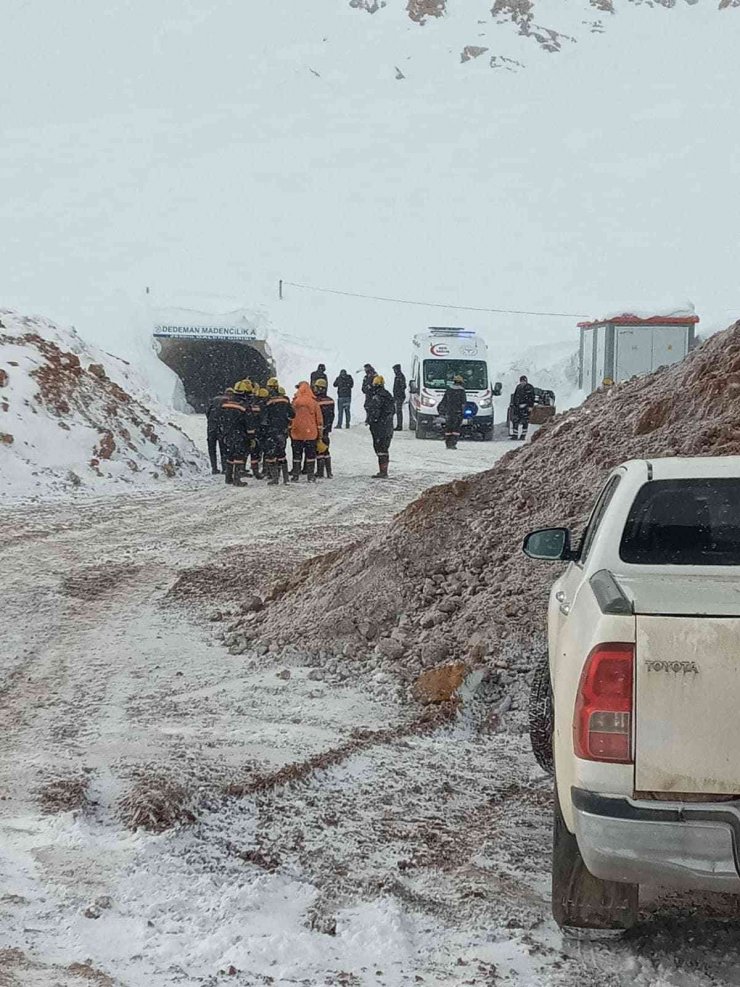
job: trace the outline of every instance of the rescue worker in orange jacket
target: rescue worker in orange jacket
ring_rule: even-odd
[[[291,482],[299,482],[303,460],[305,456],[307,478],[308,482],[316,482],[316,445],[323,432],[323,417],[318,403],[307,381],[300,381],[292,403],[295,414],[290,427],[293,465],[291,477]]]
[[[322,478],[332,478],[332,466],[330,450],[330,437],[335,418],[335,402],[327,393],[328,383],[326,379],[320,378],[314,382],[313,389],[322,414],[323,429],[317,453],[317,477]]]
[[[264,440],[265,464],[269,485],[277,485],[282,471],[283,484],[289,483],[289,474],[286,455],[286,446],[289,429],[295,413],[290,401],[281,391],[278,381],[275,377],[268,379],[267,386],[268,396],[262,414],[262,432]]]

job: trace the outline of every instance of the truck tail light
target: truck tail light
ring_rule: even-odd
[[[574,722],[574,745],[576,756],[587,760],[617,763],[633,763],[632,742],[633,683],[635,650],[633,644],[617,643],[605,643],[598,646],[589,654],[581,676],[575,707]]]

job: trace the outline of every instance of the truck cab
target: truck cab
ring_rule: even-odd
[[[548,614],[548,658],[534,675],[529,733],[540,764],[554,771],[555,813],[553,868],[553,910],[558,923],[567,930],[613,932],[628,928],[636,919],[640,883],[740,893],[740,478],[740,457],[634,460],[615,468],[600,493],[577,548],[565,528],[544,529],[527,535],[523,549],[531,558],[568,563],[551,590]]]
[[[472,331],[460,328],[432,327],[426,332],[414,336],[411,375],[409,381],[409,410],[410,426],[420,440],[436,434],[442,434],[445,419],[438,412],[439,402],[457,374],[463,378],[467,401],[463,423],[463,434],[475,434],[486,440],[492,439],[494,419],[493,398],[501,393],[501,384],[491,385],[488,367],[488,350],[485,341]]]

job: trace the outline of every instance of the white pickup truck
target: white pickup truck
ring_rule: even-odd
[[[616,934],[636,923],[640,883],[740,893],[740,457],[633,460],[613,470],[600,494],[577,549],[564,527],[535,531],[526,537],[523,551],[532,558],[570,563],[552,588],[548,619],[549,657],[535,673],[530,710],[530,734],[537,761],[555,774],[553,913],[560,927],[581,935]]]

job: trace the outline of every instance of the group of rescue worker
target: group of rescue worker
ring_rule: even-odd
[[[213,475],[223,472],[227,485],[245,486],[248,473],[256,480],[267,479],[268,485],[296,482],[304,475],[309,483],[319,478],[332,479],[331,433],[335,423],[335,401],[329,394],[324,365],[319,365],[318,370],[311,374],[311,381],[300,381],[291,401],[276,377],[271,377],[264,388],[248,379],[240,380],[210,401],[206,414],[208,451]],[[378,463],[376,478],[387,478],[396,407],[393,396],[386,390],[384,378],[376,373],[366,393],[365,409]],[[287,448],[288,438],[291,445],[292,469],[288,467]]]
[[[213,474],[224,473],[227,485],[244,486],[249,472],[257,480],[267,479],[269,485],[299,481],[303,474],[310,483],[319,478],[332,479],[331,437],[336,415],[335,400],[329,395],[325,364],[319,364],[308,380],[298,383],[292,401],[274,376],[263,387],[245,378],[212,399],[206,412],[208,450]],[[366,418],[378,463],[376,478],[388,478],[392,433],[403,429],[403,411],[407,382],[399,364],[394,366],[393,393],[386,389],[384,378],[369,364],[365,364],[362,388]],[[461,435],[467,401],[463,376],[456,375],[439,403],[438,412],[444,419],[444,436],[447,449],[456,449]],[[523,375],[511,399],[508,418],[511,438],[525,439],[531,410],[535,403],[535,390]],[[341,429],[343,417],[349,429],[351,393],[354,381],[343,369],[336,381],[340,410],[337,427]],[[290,439],[292,464],[289,469],[287,447]],[[221,470],[217,461],[220,450]]]

